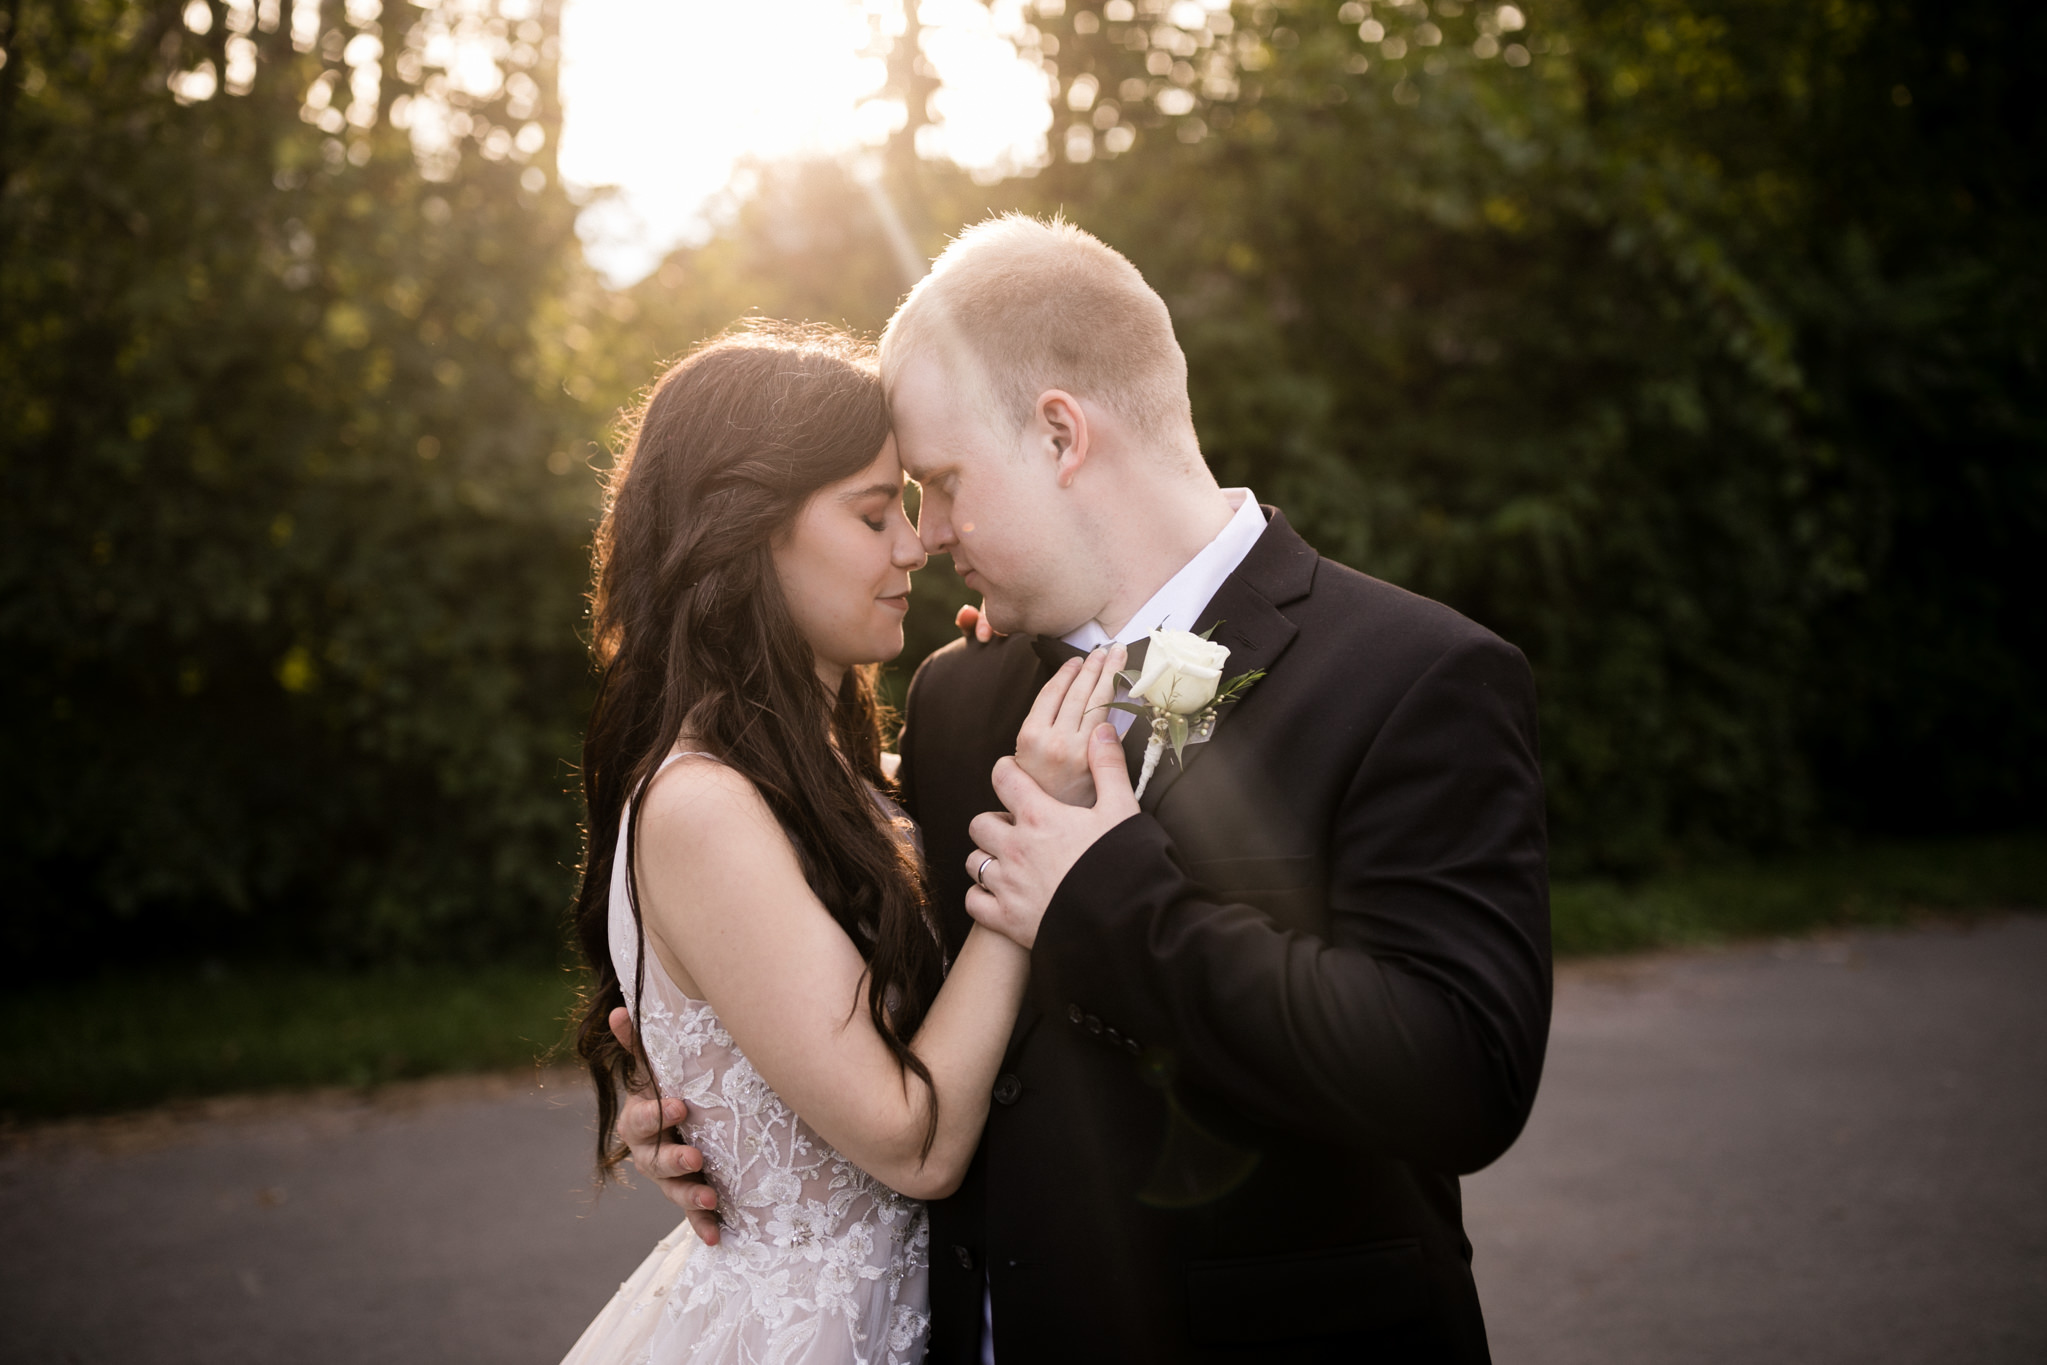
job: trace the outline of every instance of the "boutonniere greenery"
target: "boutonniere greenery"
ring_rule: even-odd
[[[1152,630],[1141,668],[1118,675],[1129,685],[1129,700],[1108,705],[1148,719],[1150,732],[1135,794],[1141,798],[1168,744],[1180,763],[1185,745],[1206,741],[1212,734],[1220,707],[1238,699],[1266,673],[1259,669],[1225,680],[1222,673],[1231,651],[1209,639],[1215,627],[1203,632]]]

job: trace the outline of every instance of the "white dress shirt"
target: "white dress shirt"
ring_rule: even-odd
[[[1065,643],[1087,651],[1108,643],[1131,644],[1148,636],[1153,629],[1190,630],[1229,576],[1240,566],[1268,525],[1250,488],[1229,488],[1221,491],[1235,509],[1232,518],[1218,534],[1134,613],[1120,632],[1112,636],[1092,619],[1062,638]],[[1136,717],[1130,712],[1117,710],[1110,713],[1119,735],[1125,734]],[[1117,700],[1127,700],[1128,687],[1118,684]]]

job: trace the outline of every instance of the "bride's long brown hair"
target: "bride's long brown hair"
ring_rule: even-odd
[[[831,329],[757,323],[709,341],[672,366],[625,419],[626,449],[611,473],[593,552],[592,647],[600,681],[582,752],[587,841],[573,917],[590,975],[576,1044],[597,1088],[599,1180],[627,1154],[615,1131],[622,1089],[640,1084],[638,1061],[611,1034],[608,1016],[627,999],[613,965],[608,932],[610,890],[622,816],[631,797],[637,827],[638,797],[682,734],[752,780],[790,837],[810,886],[866,958],[865,1004],[870,1018],[903,1071],[931,1089],[930,1073],[908,1046],[941,980],[941,952],[929,918],[922,873],[865,785],[887,786],[881,765],[884,712],[876,693],[877,665],[849,670],[835,699],[817,677],[812,649],[789,615],[770,550],[813,493],[870,465],[888,435],[888,415],[871,348]],[[636,829],[628,832],[627,886],[639,942],[634,1024],[638,1030],[647,953],[632,859]],[[936,1130],[936,1091],[927,1109],[926,1151]]]

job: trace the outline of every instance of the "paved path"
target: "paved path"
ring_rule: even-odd
[[[2047,1352],[2047,917],[1985,925],[1573,966],[1562,975],[1550,1066],[1530,1130],[1505,1160],[1467,1183],[1467,1220],[1500,1365],[2039,1363]],[[588,1106],[575,1078],[554,1074],[544,1085],[491,1077],[396,1088],[378,1097],[242,1101],[124,1124],[42,1131],[0,1154],[0,1362],[231,1365],[465,1362],[552,1365],[615,1284],[674,1221],[649,1191],[587,1192]]]
[[[52,1132],[0,1158],[0,1361],[60,1365],[411,1365],[450,1361],[553,1365],[618,1283],[680,1218],[647,1188],[590,1195],[590,1106],[571,1073],[541,1078],[476,1078],[394,1087],[371,1102],[345,1097],[219,1106],[210,1114],[93,1130],[83,1143]]]
[[[1528,1132],[1504,1160],[1466,1183],[1467,1219],[1497,1359],[1503,1365],[1803,1363],[2047,1363],[2047,918],[2028,917],[1904,934],[1862,934],[1799,944],[1575,966],[1561,979],[1549,1063]]]

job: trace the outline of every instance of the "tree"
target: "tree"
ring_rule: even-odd
[[[23,0],[7,31],[0,255],[0,752],[15,777],[0,813],[0,856],[17,947],[75,942],[81,924],[106,924],[105,951],[309,950],[346,957],[550,947],[574,844],[567,771],[586,672],[576,634],[591,492],[570,475],[579,414],[561,390],[557,295],[574,258],[570,208],[552,173],[556,5],[508,0],[484,12],[307,4]]]

